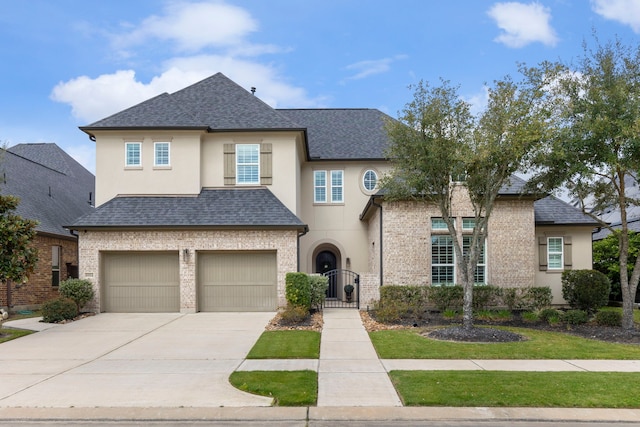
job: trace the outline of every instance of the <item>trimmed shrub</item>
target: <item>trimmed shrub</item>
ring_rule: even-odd
[[[546,308],[548,309],[544,309],[539,312],[539,319],[543,322],[545,322],[551,324],[555,324],[559,323],[561,316],[561,312],[558,310],[551,308]]]
[[[75,318],[78,314],[76,302],[68,298],[61,297],[46,302],[42,305],[41,309],[43,317],[43,322],[50,323],[55,323]]]
[[[608,303],[611,285],[607,276],[599,271],[593,270],[571,270],[562,273],[562,293],[563,297],[572,308],[577,309],[584,310],[589,313],[593,313]]]
[[[463,287],[459,285],[443,285],[441,286],[432,286],[430,289],[430,298],[433,303],[440,312],[443,312],[449,309],[452,310],[457,310],[461,311],[463,306],[464,294]]]
[[[406,312],[403,317],[411,316],[411,315],[420,317],[427,309],[429,298],[429,294],[430,288],[425,286],[395,285],[383,286],[380,289],[380,308],[390,305],[394,305],[395,309],[401,308]]]
[[[283,324],[287,325],[291,325],[300,323],[306,320],[309,315],[309,310],[306,308],[301,306],[297,306],[289,304],[281,313],[281,320]]]
[[[80,313],[82,307],[94,297],[94,292],[92,284],[89,281],[80,279],[68,279],[61,282],[59,286],[59,293],[62,297],[70,299],[75,302],[77,308],[77,312]]]
[[[522,308],[528,310],[541,310],[550,306],[553,298],[551,288],[549,287],[529,287],[524,289],[522,299]]]
[[[505,306],[511,311],[522,308],[521,305],[521,294],[522,288],[502,288],[502,301]]]
[[[583,310],[568,310],[562,314],[561,319],[564,322],[568,325],[577,325],[584,324],[588,322],[588,313]]]
[[[407,304],[401,301],[395,300],[387,300],[384,304],[378,303],[375,307],[374,315],[376,320],[382,323],[397,323],[410,316],[410,310]]]
[[[618,327],[622,326],[622,313],[618,311],[605,310],[601,310],[596,313],[595,317],[595,321],[597,325],[603,326]]]
[[[286,285],[285,294],[287,302],[292,306],[300,306],[306,308],[308,311],[311,306],[311,289],[309,277],[306,273],[296,272],[286,273],[285,280]]]
[[[498,287],[489,285],[483,285],[479,286],[473,286],[473,298],[472,305],[474,310],[486,310],[490,307],[494,307],[497,306],[499,301],[502,294],[502,289]]]
[[[310,288],[310,307],[317,309],[321,309],[325,301],[326,297],[326,292],[328,288],[328,284],[329,278],[325,276],[319,275],[309,275],[308,277]]]

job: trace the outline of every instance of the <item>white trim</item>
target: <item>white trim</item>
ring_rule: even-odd
[[[171,165],[171,149],[170,145],[171,145],[169,141],[156,141],[158,142],[154,142],[154,167],[170,167]],[[157,148],[158,144],[166,144],[167,148],[167,163],[165,164],[158,164],[158,155]]]
[[[125,167],[130,168],[137,168],[142,167],[142,142],[138,141],[125,141],[125,153],[124,151],[125,157]],[[139,163],[129,163],[129,146],[135,146],[136,144],[139,148]]]
[[[556,236],[557,237],[547,237],[547,270],[564,270],[564,238]],[[550,241],[553,239],[560,239],[560,251],[551,252],[551,246]],[[550,256],[553,255],[560,255],[560,265],[558,266],[552,267]]]
[[[241,185],[259,185],[261,173],[260,172],[260,144],[235,144],[235,154],[236,180],[236,184]],[[248,163],[244,163],[240,164],[239,161],[238,151],[240,147],[256,147],[258,155],[256,162]],[[257,175],[255,181],[245,182],[239,182],[240,176],[240,166],[255,167],[257,168]]]

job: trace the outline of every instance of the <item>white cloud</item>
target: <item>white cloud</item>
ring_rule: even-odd
[[[346,67],[347,70],[354,71],[357,73],[347,78],[347,80],[355,80],[362,79],[369,76],[384,73],[390,70],[392,63],[399,60],[406,59],[407,55],[397,55],[393,57],[374,60],[366,60],[351,64]]]
[[[207,47],[221,47],[234,46],[242,43],[245,37],[258,29],[258,24],[247,11],[239,7],[219,2],[203,2],[193,3],[182,1],[168,3],[160,16],[154,15],[147,18],[137,25],[133,25],[134,29],[123,34],[113,36],[113,42],[115,47],[126,51],[127,48],[144,44],[152,40],[173,42],[180,51],[189,52],[196,52]]]
[[[640,33],[640,1],[636,0],[592,0],[591,2],[593,11],[607,19],[617,21],[632,28],[635,33]]]
[[[54,87],[51,96],[53,100],[71,105],[74,116],[86,124],[108,116],[164,92],[172,93],[218,72],[222,72],[237,83],[248,89],[253,86],[257,88],[256,96],[274,107],[284,106],[304,108],[322,106],[322,99],[310,99],[304,89],[288,84],[273,67],[249,61],[235,59],[230,57],[214,55],[201,55],[197,56],[171,59],[165,63],[165,70],[146,84],[138,80],[134,70],[120,70],[112,74],[106,74],[93,78],[82,76],[60,83]]]
[[[549,46],[555,46],[558,40],[555,32],[549,22],[551,18],[550,9],[536,2],[526,4],[515,2],[507,2],[503,3],[495,3],[487,13],[490,17],[494,19],[497,25],[503,32],[494,41],[502,43],[511,48],[519,48],[535,42],[539,42]]]
[[[478,93],[467,96],[462,96],[462,99],[470,105],[470,110],[472,114],[477,115],[486,109],[489,99],[489,87],[485,85]]]

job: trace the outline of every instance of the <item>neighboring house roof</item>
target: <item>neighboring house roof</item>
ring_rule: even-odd
[[[220,72],[210,77],[185,88],[172,94],[165,93],[101,120],[80,129],[92,136],[92,131],[101,130],[130,129],[134,128],[143,129],[157,128],[166,129],[200,129],[212,131],[239,130],[261,130],[274,129],[301,130],[298,125],[231,80]]]
[[[229,188],[203,189],[198,196],[120,196],[112,199],[99,207],[92,213],[82,217],[68,226],[72,229],[109,228],[202,228],[265,228],[306,229],[306,225],[266,188]]]
[[[548,196],[534,202],[535,221],[537,225],[587,225],[595,227],[599,224],[597,221],[585,214],[580,210],[565,202],[553,196]]]
[[[312,160],[335,160],[386,159],[385,151],[389,140],[385,127],[386,121],[394,119],[378,110],[372,109],[278,109],[278,111],[303,127],[307,129],[309,156]]]
[[[89,203],[95,188],[95,177],[81,165],[54,143],[40,143],[36,144],[19,144],[8,149],[0,154],[0,194],[18,196],[20,200],[16,213],[23,218],[37,220],[39,224],[36,229],[40,233],[69,237],[71,233],[63,226],[72,222],[77,218],[95,210]]]

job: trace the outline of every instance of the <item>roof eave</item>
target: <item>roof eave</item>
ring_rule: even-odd
[[[65,228],[78,231],[109,231],[126,230],[130,231],[141,230],[230,230],[262,230],[266,229],[273,230],[305,230],[308,226],[304,224],[294,225],[77,225],[65,226]]]

